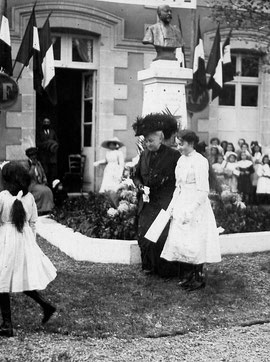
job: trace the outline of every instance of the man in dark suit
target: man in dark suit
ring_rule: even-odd
[[[57,136],[55,131],[51,127],[51,123],[49,119],[45,118],[42,124],[42,129],[37,135],[37,146],[39,150],[39,158],[42,165],[44,169],[48,181],[48,185],[51,187],[53,179],[57,179],[57,153],[59,145]]]

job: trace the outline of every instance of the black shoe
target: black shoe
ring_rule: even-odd
[[[6,326],[2,325],[1,327],[0,325],[0,336],[7,337],[13,337],[13,335],[14,335],[12,326]]]
[[[144,269],[143,272],[145,275],[150,275],[154,274],[154,269]]]
[[[205,281],[195,281],[187,288],[185,289],[189,292],[202,289],[205,288]]]
[[[191,282],[191,279],[189,278],[185,278],[179,281],[181,282],[178,282],[178,286],[183,287],[184,287]]]
[[[44,324],[49,321],[49,320],[55,312],[56,310],[57,309],[53,306],[49,305],[48,307],[44,308],[44,315],[42,320],[42,324]]]

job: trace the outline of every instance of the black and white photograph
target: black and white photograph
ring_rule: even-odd
[[[0,0],[0,362],[176,362],[270,362],[270,0],[76,0]]]

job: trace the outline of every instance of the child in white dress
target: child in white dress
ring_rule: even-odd
[[[227,153],[226,162],[224,169],[225,180],[225,184],[229,187],[230,191],[236,193],[238,190],[238,178],[240,174],[237,163],[237,154],[234,152],[229,152],[231,153]]]
[[[257,199],[258,203],[268,203],[268,202],[270,198],[270,172],[269,157],[268,155],[264,155],[262,159],[262,164],[259,165],[257,171],[258,178],[256,194],[257,194]]]
[[[217,156],[217,160],[216,161],[212,166],[213,169],[216,175],[216,177],[219,182],[221,186],[224,185],[225,181],[224,172],[225,165],[226,163],[223,156],[221,154]]]
[[[56,310],[56,308],[43,298],[37,290],[43,290],[56,276],[56,270],[52,263],[42,251],[36,243],[35,230],[35,224],[37,220],[37,207],[33,195],[27,191],[30,184],[30,177],[26,169],[21,165],[15,162],[10,162],[3,167],[2,172],[4,191],[0,192],[0,306],[3,322],[0,328],[0,336],[4,336],[9,337],[13,336],[13,331],[11,319],[10,299],[9,292],[23,292],[37,302],[42,307],[44,315],[42,322],[43,324],[47,322]]]

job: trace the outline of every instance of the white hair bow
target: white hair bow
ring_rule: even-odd
[[[23,191],[21,190],[20,190],[17,195],[16,198],[17,200],[21,201],[23,195]]]

